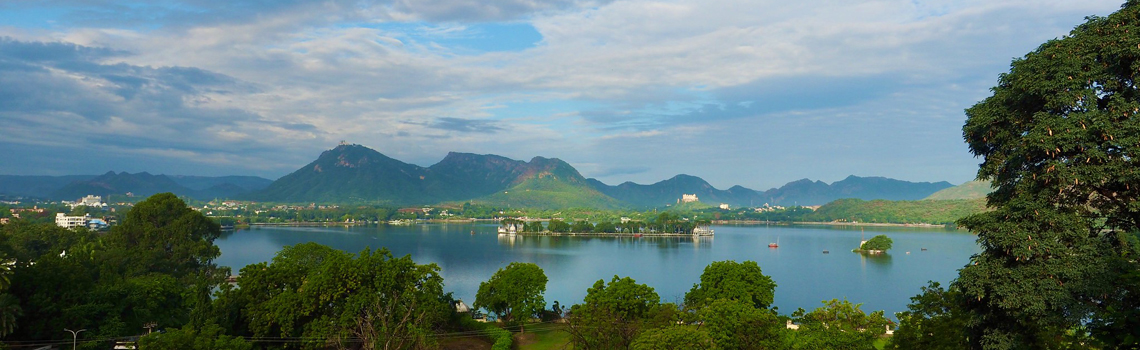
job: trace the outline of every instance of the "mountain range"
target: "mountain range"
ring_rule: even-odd
[[[123,195],[129,193],[141,197],[149,196],[156,193],[169,192],[198,199],[233,198],[268,186],[273,180],[252,176],[226,176],[218,177],[171,175],[154,175],[147,173],[108,172],[101,175],[35,176],[0,175],[0,194],[15,196],[61,200],[74,200],[87,195],[99,195],[107,198],[112,195]]]
[[[702,202],[735,206],[780,205],[821,205],[839,198],[917,200],[954,185],[947,182],[910,182],[879,177],[849,177],[831,184],[804,179],[792,182],[782,187],[760,192],[737,185],[725,190],[717,189],[701,178],[684,174],[649,185],[627,182],[614,186],[583,177],[575,168],[560,159],[536,157],[526,162],[498,156],[451,152],[439,163],[426,168],[395,160],[369,148],[357,145],[342,145],[321,154],[315,161],[279,179],[264,189],[247,195],[252,200],[287,202],[339,202],[350,201],[383,202],[395,204],[428,204],[457,201],[469,201],[502,206],[547,207],[553,208],[576,207],[610,208],[619,207],[659,207],[674,204],[685,194],[695,194]]]
[[[0,194],[18,195],[57,199],[74,199],[90,194],[103,195],[131,193],[141,197],[160,192],[170,192],[198,199],[225,198],[271,202],[371,203],[397,205],[423,205],[465,201],[508,207],[556,208],[577,207],[602,208],[636,208],[661,207],[677,203],[682,194],[694,194],[704,203],[739,206],[780,205],[821,205],[840,198],[916,200],[953,186],[947,182],[911,182],[880,177],[850,177],[830,184],[806,179],[791,182],[781,187],[759,191],[737,185],[721,191],[699,177],[683,174],[649,185],[627,182],[617,185],[608,185],[596,179],[584,177],[571,165],[557,158],[535,157],[529,161],[515,160],[500,156],[452,152],[435,165],[424,167],[396,160],[364,146],[343,144],[324,152],[314,161],[274,181],[252,176],[212,177],[118,173],[110,172],[102,175],[53,177],[45,176],[0,176]]]

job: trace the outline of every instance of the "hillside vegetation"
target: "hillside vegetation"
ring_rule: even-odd
[[[938,224],[954,224],[958,219],[987,210],[984,199],[936,200],[904,201],[896,201],[880,200],[866,201],[858,199],[840,199],[823,206],[812,213],[805,216],[806,221],[819,221],[823,222],[838,221],[847,221],[873,223],[891,223],[902,224],[915,223]]]
[[[984,180],[976,180],[965,183],[961,185],[941,190],[934,193],[923,199],[930,200],[945,200],[968,199],[984,199],[986,195],[992,191],[991,182]]]

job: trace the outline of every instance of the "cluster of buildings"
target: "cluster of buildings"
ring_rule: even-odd
[[[82,216],[74,216],[63,213],[56,213],[55,222],[58,226],[69,229],[79,227],[86,227],[95,230],[107,229],[110,225],[107,221],[101,218],[92,218],[89,213]]]

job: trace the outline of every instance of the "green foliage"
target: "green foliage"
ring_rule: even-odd
[[[378,251],[363,250],[357,256],[313,243],[306,243],[284,248],[271,262],[250,265],[242,269],[237,289],[228,290],[224,297],[245,302],[241,320],[256,337],[303,337],[305,348],[342,347],[358,343],[371,347],[385,344],[391,348],[405,348],[429,346],[433,344],[432,331],[448,319],[451,312],[450,297],[442,292],[442,280],[435,265],[417,265],[409,257],[395,258],[385,248]]]
[[[524,222],[524,232],[543,232],[544,228],[542,222],[538,221],[533,221],[529,222]]]
[[[137,204],[129,211],[121,224],[114,226],[104,240],[106,247],[115,263],[121,268],[126,269],[128,274],[143,274],[152,272],[167,273],[177,278],[183,278],[214,267],[212,260],[220,255],[220,250],[212,243],[220,234],[220,226],[200,213],[187,207],[183,201],[170,193],[161,193],[153,196]]]
[[[594,226],[588,221],[584,220],[580,220],[573,223],[571,228],[571,232],[583,233],[587,233],[594,232]]]
[[[861,245],[859,249],[866,251],[874,250],[881,251],[885,251],[890,250],[893,244],[893,240],[885,235],[876,235]]]
[[[718,299],[709,304],[699,311],[699,316],[703,323],[702,329],[707,329],[709,336],[718,349],[781,349],[787,347],[785,337],[786,327],[777,316],[775,312],[769,309],[758,308],[751,304],[736,300]]]
[[[8,337],[12,340],[32,340],[55,339],[63,328],[87,328],[80,338],[115,337],[134,335],[145,324],[154,322],[166,327],[178,327],[191,322],[200,322],[209,311],[209,292],[228,271],[212,264],[219,251],[212,241],[219,233],[218,226],[197,212],[187,208],[184,202],[168,193],[159,194],[140,202],[127,212],[122,223],[104,236],[82,229],[66,230],[51,224],[32,224],[21,220],[0,228],[0,246],[5,254],[15,260],[11,266],[11,285],[0,312],[16,314],[13,321],[20,326]],[[14,317],[4,316],[0,320],[9,321]]]
[[[864,349],[869,350],[874,349],[874,342],[886,332],[886,326],[890,323],[883,315],[882,311],[872,312],[869,316],[860,309],[861,304],[853,304],[845,300],[841,301],[835,299],[828,301],[824,301],[825,306],[806,313],[802,308],[792,314],[801,327],[793,333],[792,345],[796,349]]]
[[[509,324],[525,325],[532,318],[545,308],[545,302],[543,297],[548,279],[541,268],[535,264],[529,263],[512,262],[507,266],[498,270],[489,280],[480,284],[473,307],[477,309],[486,309]]]
[[[684,349],[710,349],[714,348],[713,342],[708,333],[693,326],[673,326],[651,329],[642,332],[631,344],[629,349],[638,350],[661,350]]]
[[[984,180],[973,180],[957,186],[941,190],[932,194],[923,200],[951,200],[974,199],[984,199],[993,189],[992,182]]]
[[[222,328],[213,324],[208,324],[200,328],[189,326],[179,329],[170,327],[161,333],[152,333],[140,338],[138,342],[139,349],[143,350],[158,349],[212,350],[252,350],[254,345],[239,337],[227,336]]]
[[[474,199],[478,202],[501,207],[537,208],[546,209],[579,208],[614,209],[622,208],[624,204],[597,191],[584,184],[553,177],[527,179],[517,185],[490,195]]]
[[[700,283],[695,285],[685,296],[685,305],[690,308],[698,309],[718,299],[724,299],[738,301],[759,309],[767,308],[774,301],[774,292],[776,285],[769,276],[764,275],[756,262],[752,261],[747,261],[740,263],[733,261],[718,261],[706,266],[700,278]]]
[[[593,230],[594,232],[605,233],[616,233],[619,229],[616,224],[610,221],[603,221],[596,224]]]
[[[911,302],[908,306],[908,310],[897,314],[900,323],[886,347],[888,349],[912,349],[951,350],[968,348],[966,329],[967,316],[961,306],[965,301],[961,299],[961,293],[952,287],[948,290],[943,288],[936,282],[931,281],[928,286],[922,287],[922,293],[917,296],[911,297]]]
[[[599,279],[588,291],[583,304],[575,305],[571,308],[567,331],[571,334],[571,341],[577,349],[603,349],[628,348],[634,339],[644,330],[667,324],[674,323],[675,307],[663,306],[659,304],[660,298],[652,288],[643,284],[638,284],[629,277],[621,278],[615,276],[608,284]]]
[[[461,314],[459,323],[463,330],[486,336],[492,341],[492,350],[511,350],[513,343],[513,337],[510,331],[499,327],[491,323],[479,322]]]
[[[1090,17],[1065,37],[1049,41],[1011,64],[1010,72],[1001,76],[991,96],[968,109],[963,134],[973,155],[983,158],[977,178],[992,180],[996,188],[987,198],[987,204],[995,210],[964,218],[958,223],[976,233],[982,250],[962,271],[954,285],[961,291],[969,317],[969,337],[972,347],[999,349],[1028,348],[1058,348],[1075,339],[1058,335],[1071,334],[1081,342],[1085,326],[1108,347],[1138,347],[1137,340],[1112,337],[1110,329],[1140,329],[1140,319],[1119,316],[1134,312],[1136,305],[1135,285],[1120,282],[1140,268],[1125,237],[1140,230],[1140,157],[1140,94],[1135,85],[1140,56],[1140,2],[1128,1],[1122,9],[1106,17]]]
[[[552,219],[547,225],[547,229],[552,232],[561,233],[566,233],[571,232],[572,226],[564,221],[556,219]]]

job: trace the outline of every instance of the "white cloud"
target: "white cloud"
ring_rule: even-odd
[[[262,15],[236,15],[217,21],[196,20],[155,28],[120,27],[91,23],[54,30],[2,28],[0,34],[35,41],[61,41],[130,52],[94,61],[108,66],[119,63],[144,70],[191,66],[236,80],[223,90],[180,94],[195,112],[242,115],[187,131],[186,115],[170,114],[154,101],[136,100],[112,107],[123,124],[154,125],[154,129],[115,128],[120,136],[195,137],[170,148],[201,141],[277,157],[264,157],[237,164],[283,174],[342,139],[364,144],[400,159],[424,161],[439,158],[452,150],[499,154],[524,159],[539,155],[592,164],[633,163],[654,159],[656,166],[635,175],[655,182],[694,167],[711,169],[717,160],[702,156],[713,151],[740,164],[752,164],[757,139],[768,140],[773,129],[787,135],[776,138],[800,142],[818,136],[837,138],[802,124],[773,125],[768,120],[811,120],[857,128],[854,119],[910,131],[937,127],[925,152],[960,153],[961,109],[982,97],[1010,61],[1047,40],[1065,33],[1089,14],[1105,15],[1119,7],[1119,1],[910,1],[906,0],[801,2],[718,0],[579,2],[435,0],[369,4],[326,2],[282,6]],[[471,53],[388,31],[376,23],[394,20],[426,21],[424,35],[456,35],[469,29],[472,22],[491,20],[527,21],[543,35],[539,45],[522,51]],[[431,127],[440,118],[488,120],[505,129],[492,135]],[[718,175],[717,186],[735,181],[756,186],[813,175],[771,172],[771,180],[749,180],[751,175]],[[813,156],[831,160],[825,149],[789,148],[784,161],[796,163]],[[104,80],[81,75],[75,79],[105,86],[88,88],[102,101],[115,101]],[[657,151],[681,144],[680,157],[654,158]],[[850,168],[812,169],[849,174],[857,164],[842,162]],[[52,137],[73,138],[85,131],[69,129]],[[971,161],[952,157],[954,166],[971,168]],[[899,154],[902,159],[921,159],[924,154]],[[204,8],[225,8],[221,3],[205,3]],[[764,96],[779,96],[782,101],[763,101]],[[617,177],[634,172],[612,171]]]

